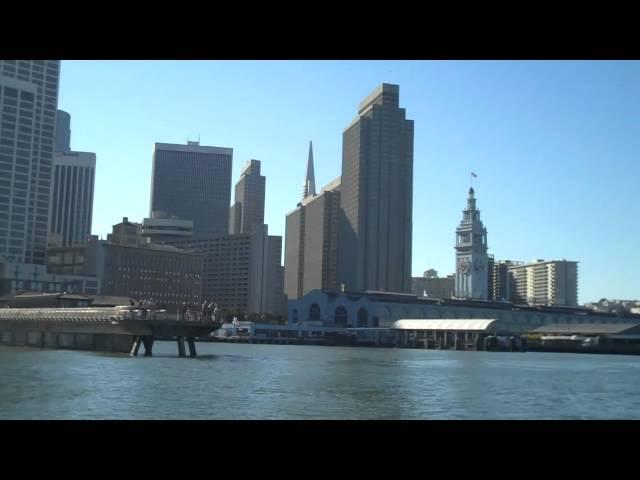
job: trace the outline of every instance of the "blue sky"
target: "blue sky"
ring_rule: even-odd
[[[104,237],[124,215],[137,222],[148,215],[153,142],[182,143],[200,136],[201,144],[234,148],[232,184],[237,182],[240,168],[250,158],[258,159],[267,178],[266,219],[271,234],[284,235],[285,216],[299,201],[309,143],[313,139],[317,188],[341,174],[342,131],[356,115],[358,103],[381,82],[400,84],[400,104],[415,123],[414,164],[413,276],[433,267],[442,275],[454,272],[454,233],[464,207],[470,170],[478,174],[473,184],[488,234],[489,252],[501,260],[563,259],[579,260],[579,302],[588,302],[602,298],[640,298],[640,208],[638,199],[640,180],[640,61],[128,61],[62,61],[59,107],[71,114],[71,148],[97,153],[93,232]]]

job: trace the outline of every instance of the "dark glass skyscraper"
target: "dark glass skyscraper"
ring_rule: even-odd
[[[358,116],[343,133],[343,150],[338,259],[338,282],[350,291],[379,290],[401,292],[411,292],[413,169],[413,121],[406,119],[405,108],[399,108],[399,85],[382,84],[360,103]]]
[[[150,212],[161,212],[193,221],[193,236],[197,237],[226,234],[229,227],[229,212],[233,149],[208,146],[200,146],[198,142],[188,142],[187,145],[156,143],[153,155],[153,164]]]
[[[49,240],[49,246],[77,246],[84,245],[91,232],[96,162],[96,153],[69,151],[54,154],[54,173],[52,187]]]
[[[56,124],[51,195],[49,236],[48,243],[50,247],[69,246],[78,246],[86,244],[87,238],[91,233],[96,161],[96,153],[72,151],[70,145],[70,115],[66,112],[58,110],[56,117]]]
[[[0,60],[0,256],[12,262],[45,265],[46,253],[53,151],[60,70],[60,62],[56,60]]]

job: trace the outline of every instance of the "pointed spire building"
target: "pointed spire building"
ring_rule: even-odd
[[[313,159],[312,142],[310,140],[308,159],[306,177],[303,186],[303,200],[309,196],[315,196],[316,194],[315,180]]]

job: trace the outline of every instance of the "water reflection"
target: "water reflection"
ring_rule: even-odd
[[[640,361],[639,357],[524,353],[468,352],[261,345],[198,344],[199,356],[194,359],[177,357],[175,343],[159,342],[154,347],[154,357],[131,358],[125,355],[0,347],[0,418],[141,418],[146,419],[185,418],[370,419],[543,418],[640,418]]]

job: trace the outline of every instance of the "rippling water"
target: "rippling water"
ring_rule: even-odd
[[[623,419],[640,418],[640,357],[566,354],[474,352],[265,345],[199,344],[197,359],[177,358],[175,343],[161,342],[154,345],[154,358],[120,356],[87,352],[0,347],[0,419]]]

